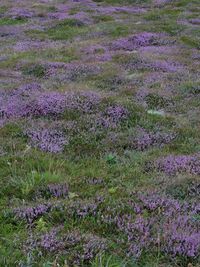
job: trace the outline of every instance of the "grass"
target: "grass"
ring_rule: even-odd
[[[9,25],[13,25],[26,23],[27,20],[22,18],[12,19],[13,18],[8,18],[4,17],[6,18],[0,18],[0,26]]]

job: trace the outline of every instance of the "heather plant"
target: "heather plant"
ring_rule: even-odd
[[[40,204],[34,207],[26,207],[18,208],[14,209],[14,213],[17,218],[25,220],[28,224],[32,224],[36,219],[45,214],[50,210],[51,206],[50,204]]]
[[[127,38],[120,39],[116,41],[112,44],[112,49],[117,50],[123,49],[121,50],[131,51],[138,48],[153,45],[158,44],[158,41],[161,36],[155,33],[145,32],[143,32]]]
[[[36,193],[37,197],[41,197],[48,198],[52,197],[55,198],[64,198],[68,197],[69,193],[69,189],[67,184],[65,183],[52,183],[45,186],[41,187],[43,188],[38,189]]]
[[[197,155],[192,156],[190,155],[182,155],[178,156],[172,155],[170,155],[166,157],[158,160],[156,165],[157,165],[158,170],[162,171],[169,175],[174,175],[177,173],[186,172],[190,174],[199,175],[200,171],[199,166],[200,168],[199,160],[199,156]]]
[[[55,153],[61,152],[64,148],[65,145],[68,144],[68,141],[63,132],[59,130],[55,129],[29,129],[26,131],[26,135],[30,138],[31,142],[31,145],[35,146],[39,148],[44,151],[48,152]]]
[[[45,252],[55,253],[59,251],[66,255],[68,260],[71,264],[75,264],[82,267],[82,263],[85,266],[99,254],[105,252],[107,248],[107,243],[104,239],[97,236],[92,235],[88,234],[83,234],[78,231],[68,232],[61,235],[61,229],[57,228],[53,228],[52,230],[45,234],[41,236],[35,242],[31,241],[34,245],[32,248],[42,249]],[[65,251],[67,248],[67,254]]]

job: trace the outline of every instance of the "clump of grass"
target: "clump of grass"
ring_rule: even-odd
[[[0,24],[1,26],[6,25],[13,25],[22,24],[26,22],[28,20],[24,18],[18,18],[14,19],[5,17],[6,18],[0,18]]]
[[[45,76],[45,71],[46,73],[45,67],[39,64],[34,64],[32,65],[24,66],[22,69],[23,73],[26,75],[32,75],[38,78],[41,78]]]

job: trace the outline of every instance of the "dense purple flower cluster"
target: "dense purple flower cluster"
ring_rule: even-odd
[[[67,184],[65,183],[61,183],[63,184],[49,184],[47,187],[48,190],[50,194],[54,197],[59,198],[63,197],[67,197],[69,193],[69,189]]]
[[[41,49],[43,50],[49,48],[51,49],[56,48],[62,47],[62,44],[58,44],[60,43],[55,41],[48,42],[50,41],[43,41],[25,40],[16,43],[13,48],[14,48],[15,51],[23,52],[31,50],[36,50]]]
[[[199,229],[200,225],[197,223],[193,222],[191,218],[189,216],[185,215],[180,215],[175,218],[171,218],[163,224],[163,236],[164,244],[162,245],[162,249],[166,252],[172,254],[173,256],[180,255],[190,257],[195,257],[199,254],[200,246],[200,236]]]
[[[196,25],[200,25],[200,18],[194,18],[192,19],[191,19],[188,21],[192,24]]]
[[[129,205],[133,210],[136,215],[134,216],[130,215],[126,215],[102,216],[104,223],[108,223],[113,225],[124,235],[124,239],[121,240],[127,248],[127,252],[129,256],[140,257],[143,251],[151,251],[160,250],[170,255],[174,256],[197,257],[200,250],[200,236],[199,229],[200,225],[198,220],[194,220],[194,216],[199,215],[199,209],[197,203],[190,204],[186,202],[182,203],[168,196],[154,193],[144,194],[138,193],[140,194],[134,195],[134,199],[129,200]]]
[[[97,107],[100,102],[101,98],[99,94],[89,91],[73,93],[75,92],[58,93],[60,92],[42,92],[40,87],[37,83],[33,83],[35,84],[26,85],[19,88],[15,90],[10,93],[4,93],[0,98],[0,104],[2,104],[0,108],[0,114],[2,118],[12,118],[29,116],[52,115],[62,114],[65,110],[74,110],[84,112],[92,112],[93,108]]]
[[[137,49],[141,47],[151,46],[159,43],[159,39],[161,36],[161,34],[154,33],[148,32],[142,32],[127,38],[122,38],[117,40],[112,43],[112,49],[117,50],[124,50],[131,51]]]
[[[101,66],[91,63],[87,64],[79,63],[80,62],[69,63],[56,62],[52,63],[48,63],[46,67],[47,69],[46,75],[47,77],[58,78],[63,81],[72,81],[81,80],[98,74],[101,70]]]
[[[106,128],[114,128],[118,125],[117,124],[127,119],[129,115],[129,111],[124,107],[120,105],[114,105],[116,106],[111,106],[107,108],[106,109],[101,115],[99,119],[97,121],[97,125],[102,126]]]
[[[157,147],[161,148],[165,145],[170,143],[176,138],[176,134],[172,133],[166,133],[162,131],[152,132],[146,131],[145,129],[141,128],[136,128],[135,130],[134,128],[134,133],[130,133],[126,135],[121,133],[111,132],[108,133],[105,139],[103,139],[102,143],[108,146],[117,147],[121,147],[130,149],[134,149],[140,151],[144,151],[148,149],[153,147]]]
[[[34,207],[28,207],[18,208],[14,209],[14,214],[15,214],[17,218],[26,220],[28,224],[29,224],[33,223],[36,219],[50,211],[51,207],[51,204],[40,204]]]
[[[154,70],[156,70],[166,72],[172,72],[183,71],[184,68],[178,63],[171,62],[164,60],[157,60],[149,64],[149,67],[153,69]]]
[[[68,211],[70,215],[80,218],[84,218],[87,216],[96,216],[100,207],[101,203],[102,205],[103,200],[100,196],[99,198],[97,198],[92,201],[77,201],[71,204],[69,208],[70,210]]]
[[[83,247],[83,252],[80,258],[82,262],[89,262],[93,259],[96,258],[94,257],[100,253],[105,252],[105,251],[107,247],[107,243],[104,239],[94,235],[90,234],[91,235],[85,235],[84,238],[85,243]]]
[[[143,129],[140,128],[139,134],[138,134],[136,138],[133,138],[133,140],[130,140],[131,144],[131,146],[135,149],[142,151],[154,146],[162,147],[164,145],[169,143],[175,138],[175,134],[158,132],[152,133],[154,132],[148,132]]]
[[[54,228],[51,231],[45,234],[40,237],[40,241],[37,242],[36,246],[38,246],[47,251],[52,252],[56,251],[61,250],[63,249],[64,245],[61,239],[60,241],[57,235],[58,235],[58,229]]]
[[[200,159],[198,155],[191,156],[189,155],[180,155],[176,156],[174,155],[170,155],[168,156],[157,160],[156,165],[157,169],[164,172],[169,175],[174,175],[177,173],[186,172],[191,174],[198,175],[200,174]]]
[[[32,18],[34,16],[34,12],[27,9],[19,8],[16,7],[12,8],[10,11],[9,9],[8,16],[9,16],[14,19],[23,19]]]
[[[62,253],[65,249],[67,258],[71,264],[76,264],[76,266],[83,266],[80,264],[84,263],[84,264],[88,263],[95,258],[97,254],[104,252],[107,248],[107,244],[106,240],[100,237],[94,235],[88,234],[83,234],[78,231],[76,231],[65,233],[61,231],[63,229],[53,228],[52,230],[39,237],[34,247],[41,249],[47,252],[55,253],[59,252]]]
[[[172,46],[162,45],[158,46],[154,45],[155,46],[148,46],[142,47],[139,49],[139,53],[140,52],[145,55],[148,54],[156,54],[161,55],[159,54],[166,55],[172,55],[173,53],[177,53],[178,51],[178,47],[174,45]]]
[[[130,13],[143,13],[146,11],[145,8],[140,7],[124,6],[101,6],[96,3],[92,1],[87,0],[86,2],[85,0],[83,5],[81,1],[71,1],[67,3],[57,5],[57,10],[58,11],[49,13],[48,16],[51,18],[55,18],[61,20],[69,18],[70,19],[80,19],[85,22],[87,23],[91,23],[93,21],[91,16],[89,15],[91,14],[94,16],[102,15],[106,15],[113,16],[117,14]],[[73,8],[78,10],[75,13],[70,11],[74,9]]]
[[[42,150],[46,152],[57,153],[63,151],[65,145],[67,145],[69,141],[62,131],[56,129],[52,129],[45,128],[41,129],[30,129],[26,130],[26,134],[30,139],[31,141],[31,145],[37,147]]]

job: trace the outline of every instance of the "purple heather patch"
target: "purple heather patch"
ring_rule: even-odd
[[[9,11],[7,15],[12,18],[15,19],[21,19],[32,18],[34,15],[35,14],[31,11],[27,9],[19,8],[15,7],[10,10]]]
[[[158,131],[154,133],[152,132],[148,132],[143,129],[140,129],[139,133],[136,138],[132,138],[134,139],[130,141],[132,145],[131,146],[136,149],[142,151],[143,151],[151,147],[156,146],[161,147],[169,143],[175,138],[175,134],[167,133],[163,133]]]
[[[184,67],[182,66],[178,63],[170,62],[167,60],[155,60],[154,62],[150,63],[150,69],[151,67],[154,71],[156,70],[166,72],[178,72],[178,71],[180,72],[184,70]]]
[[[64,183],[65,184],[49,184],[47,187],[49,192],[52,196],[57,198],[69,196],[68,195],[69,192],[68,185]]]
[[[129,201],[129,205],[136,214],[136,216],[115,214],[114,216],[106,215],[102,216],[103,223],[112,224],[125,236],[121,241],[127,248],[127,254],[139,259],[144,251],[157,251],[158,247],[162,251],[169,255],[176,256],[183,256],[191,258],[197,257],[200,249],[200,245],[199,220],[193,220],[194,216],[198,214],[198,205],[195,203],[191,204],[186,202],[180,202],[174,199],[169,196],[155,193],[151,193],[145,194],[140,193],[132,195],[135,197]],[[146,215],[148,211],[148,218]]]
[[[42,216],[48,212],[49,212],[51,208],[51,204],[40,204],[34,207],[26,207],[18,208],[14,209],[14,213],[17,218],[21,219],[26,220],[28,224],[32,224],[36,219]]]
[[[102,253],[106,251],[108,245],[106,240],[102,238],[95,235],[89,234],[83,234],[78,231],[69,232],[67,233],[63,233],[62,228],[58,229],[59,228],[52,228],[50,231],[42,235],[36,240],[28,240],[27,243],[31,243],[31,249],[40,248],[46,252],[55,253],[61,252],[65,250],[67,251],[67,256],[71,255],[70,259],[70,263],[77,266],[81,266],[82,263],[87,264],[96,257],[97,254]]]
[[[200,18],[194,18],[192,19],[191,19],[188,21],[192,24],[196,25],[200,25]]]
[[[47,128],[45,127],[37,128],[32,127],[34,128],[27,129],[25,132],[25,133],[30,139],[30,143],[33,147],[37,147],[43,151],[47,152],[56,153],[63,151],[64,147],[69,143],[68,139],[64,134],[62,130],[54,128]]]
[[[107,108],[106,109],[100,116],[97,120],[97,126],[101,126],[107,128],[113,128],[117,127],[117,124],[127,119],[129,115],[129,111],[124,107],[120,105],[114,105],[116,106],[111,106]]]
[[[1,107],[0,112],[2,119],[16,118],[19,117],[34,116],[57,115],[62,113],[66,110],[74,110],[89,113],[93,111],[97,107],[101,100],[100,95],[94,92],[89,91],[73,93],[73,92],[60,93],[58,92],[41,92],[41,87],[37,84],[33,84],[25,86],[18,88],[20,89],[15,90],[9,94],[2,94],[2,97],[0,99],[0,104],[2,103]]]
[[[149,32],[144,32],[133,35],[127,38],[122,38],[115,41],[113,43],[111,47],[115,50],[124,50],[131,51],[137,49],[141,47],[151,46],[159,43],[159,39],[161,38],[162,34],[153,33]]]
[[[52,63],[48,63],[46,67],[47,69],[46,77],[51,77],[56,78],[57,76],[60,77],[61,80],[68,81],[75,81],[79,79],[83,79],[88,77],[96,75],[101,72],[102,67],[92,63],[90,64],[85,64],[76,62],[70,63],[54,62]]]
[[[156,163],[157,169],[164,172],[169,175],[174,175],[177,173],[186,172],[190,174],[199,175],[200,175],[200,159],[198,155],[179,155],[177,156],[173,155],[169,155],[169,156],[159,159]]]

